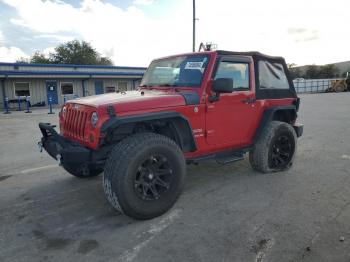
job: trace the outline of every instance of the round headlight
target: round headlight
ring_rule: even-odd
[[[62,111],[62,116],[65,117],[67,109],[66,106],[63,106]]]
[[[91,118],[91,122],[94,127],[96,127],[96,126],[98,122],[98,116],[97,112],[93,112]]]

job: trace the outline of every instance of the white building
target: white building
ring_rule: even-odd
[[[48,99],[51,98],[53,105],[59,105],[63,104],[65,99],[69,99],[75,97],[79,97],[112,92],[131,90],[137,88],[146,69],[142,67],[97,66],[89,65],[73,65],[51,64],[2,63],[0,63],[0,106],[4,108],[4,101],[7,96],[10,107],[15,107],[19,97],[23,100],[25,96],[30,96],[31,105],[42,104],[48,105]]]

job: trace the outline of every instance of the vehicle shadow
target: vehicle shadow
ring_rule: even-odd
[[[9,247],[4,254],[14,258],[18,250],[28,247],[28,252],[32,247],[35,253],[44,250],[63,251],[73,247],[77,248],[77,242],[88,240],[104,241],[107,236],[120,245],[121,251],[123,245],[129,246],[140,237],[144,236],[153,225],[162,221],[162,217],[144,221],[138,221],[123,215],[111,208],[105,197],[102,186],[102,176],[89,179],[76,179],[60,169],[54,174],[41,174],[25,177],[20,186],[26,188],[1,203],[2,209],[0,216],[1,225],[6,225],[6,230],[2,231]],[[246,195],[246,186],[251,179],[258,179],[257,173],[252,171],[247,160],[221,166],[212,161],[206,162],[196,166],[188,166],[186,183],[183,194],[172,209],[182,210],[183,215],[194,208],[198,210],[205,210],[210,205],[222,202],[223,197],[235,199]],[[28,181],[34,178],[34,182]]]
[[[23,194],[19,195],[12,205],[12,211],[14,212],[19,209],[30,211],[25,213],[32,218],[31,219],[44,224],[48,221],[49,226],[53,221],[57,221],[58,227],[70,224],[79,224],[80,228],[84,223],[89,226],[94,222],[101,223],[111,226],[120,226],[124,224],[128,224],[137,223],[138,221],[127,217],[116,211],[110,206],[105,197],[102,186],[102,175],[88,179],[80,179],[72,177],[61,169],[59,176],[52,179],[47,179],[40,183],[35,184]],[[205,162],[198,165],[189,165],[187,168],[187,176],[185,186],[184,193],[191,193],[192,190],[204,191],[209,188],[229,181],[233,183],[243,177],[259,174],[251,170],[248,160],[241,161],[222,166],[213,161]]]
[[[59,174],[52,175],[50,178],[42,179],[31,185],[22,193],[17,194],[6,203],[1,203],[5,207],[0,217],[2,221],[14,229],[13,234],[20,230],[24,234],[32,234],[35,238],[50,234],[59,234],[68,236],[73,234],[91,234],[101,230],[106,232],[142,222],[135,220],[123,215],[111,208],[105,197],[102,186],[102,176],[89,179],[78,179],[70,176],[64,171],[60,169]],[[196,166],[188,166],[187,171],[188,173],[184,193],[191,194],[204,193],[212,188],[226,183],[231,179],[230,183],[242,176],[246,176],[252,172],[245,160],[240,162],[223,166],[218,165],[214,162],[209,162]]]

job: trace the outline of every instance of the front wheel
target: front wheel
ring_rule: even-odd
[[[297,146],[297,137],[295,131],[291,125],[287,123],[278,121],[271,121],[265,128],[262,133],[252,150],[249,154],[249,159],[252,167],[256,170],[264,173],[282,171],[289,169],[293,163]]]
[[[148,219],[153,218],[162,214],[169,210],[174,204],[181,193],[184,183],[186,171],[185,168],[185,159],[181,150],[176,143],[167,137],[158,134],[148,133],[141,133],[130,136],[118,143],[111,152],[109,157],[106,162],[103,178],[103,185],[106,197],[111,205],[117,210],[131,217],[138,219]]]

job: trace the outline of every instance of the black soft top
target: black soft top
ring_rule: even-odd
[[[259,52],[254,51],[250,52],[238,52],[230,51],[218,50],[216,51],[219,56],[232,55],[251,56],[254,61],[255,74],[256,90],[256,99],[269,99],[290,98],[296,98],[297,96],[291,76],[284,58],[283,57],[266,55]],[[264,89],[260,88],[259,77],[259,61],[265,61],[273,63],[278,63],[282,65],[289,84],[289,89]]]
[[[239,55],[248,56],[252,56],[254,60],[260,60],[275,61],[273,62],[279,61],[283,63],[285,63],[285,59],[283,57],[277,56],[272,56],[261,53],[256,51],[242,52],[219,50],[215,51],[220,55]]]

